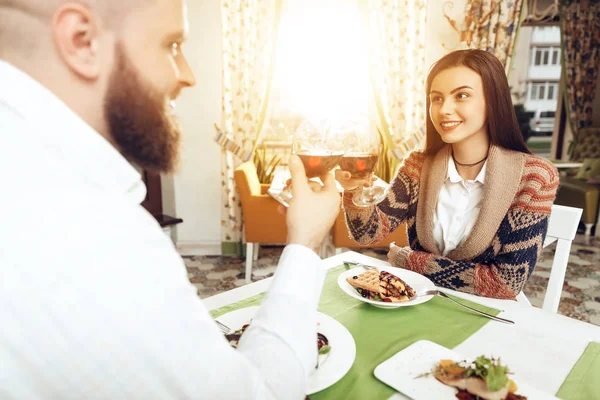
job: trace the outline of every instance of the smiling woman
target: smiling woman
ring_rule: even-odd
[[[530,154],[519,131],[503,66],[498,59],[488,52],[473,49],[452,52],[433,65],[427,80],[427,139],[425,151],[415,151],[405,159],[384,201],[375,207],[359,209],[352,204],[353,190],[346,190],[343,203],[350,232],[356,241],[364,245],[384,239],[406,220],[409,247],[391,246],[387,259],[396,267],[407,269],[424,275],[436,285],[488,297],[513,299],[519,294],[534,268],[548,227],[548,220],[558,185],[557,169],[548,161]]]

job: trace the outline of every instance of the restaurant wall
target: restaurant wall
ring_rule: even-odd
[[[451,51],[463,48],[459,44],[459,36],[444,16],[443,10],[445,9],[449,17],[456,21],[458,27],[462,25],[462,16],[468,0],[438,1],[430,1],[428,3],[426,39],[426,66],[428,68],[436,61]]]
[[[188,40],[184,45],[183,50],[196,77],[196,86],[183,91],[177,103],[177,111],[180,117],[182,128],[182,141],[180,166],[178,172],[171,177],[163,179],[163,194],[171,194],[163,197],[165,211],[169,210],[185,222],[176,226],[176,243],[183,253],[200,254],[220,254],[220,206],[221,202],[220,179],[220,149],[213,140],[215,132],[213,123],[220,123],[221,115],[221,25],[220,0],[205,0],[201,1],[187,1],[190,32]]]

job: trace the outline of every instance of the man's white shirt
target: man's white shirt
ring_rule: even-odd
[[[19,70],[0,60],[0,207],[3,224],[0,237],[0,399],[238,399],[303,398],[306,379],[316,362],[316,309],[325,274],[317,254],[303,246],[291,245],[284,250],[272,284],[259,311],[236,351],[230,348],[188,279],[183,261],[151,215],[140,204],[147,193],[138,173],[112,146],[47,89]]]

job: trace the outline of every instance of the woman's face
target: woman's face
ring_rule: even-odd
[[[487,137],[485,103],[482,80],[479,74],[463,65],[443,70],[433,79],[429,95],[430,101],[430,117],[436,130],[440,135],[443,142],[451,144],[459,143],[471,140],[481,140],[483,135]]]

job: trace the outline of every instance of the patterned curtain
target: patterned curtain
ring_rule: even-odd
[[[448,16],[444,9],[444,15],[451,25],[459,34],[463,47],[485,50],[495,55],[503,63],[507,75],[509,70],[514,48],[522,10],[523,0],[514,0],[510,1],[500,0],[469,0],[466,5],[464,22],[462,28],[458,27],[457,23]],[[451,7],[453,3],[447,1],[446,5]]]
[[[600,65],[600,1],[587,1],[561,0],[559,8],[561,25],[563,63],[562,67],[566,83],[565,98],[574,139],[570,144],[568,153],[572,158],[574,149],[577,142],[577,134],[583,128],[592,125],[592,105],[597,84],[598,72]]]
[[[398,158],[404,158],[407,152],[422,144],[425,120],[425,82],[427,70],[425,63],[425,41],[427,0],[369,0],[361,3],[363,17],[368,20],[365,24],[368,30],[370,69],[370,77],[378,115],[378,126],[385,140],[386,148]]]
[[[222,16],[222,54],[223,70],[222,131],[230,141],[235,143],[243,149],[243,153],[252,155],[265,118],[273,72],[275,47],[282,0],[222,0],[221,8]],[[237,193],[233,176],[235,168],[243,161],[230,151],[223,149],[222,162],[222,206],[221,237],[223,254],[241,254],[242,223],[240,202]]]

